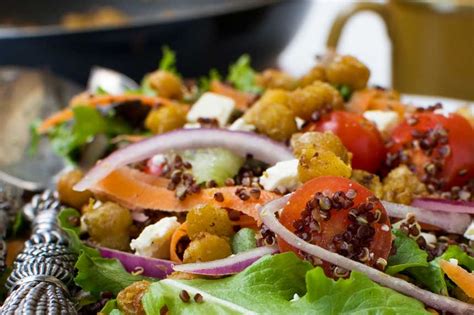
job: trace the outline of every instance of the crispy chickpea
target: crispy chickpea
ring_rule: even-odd
[[[117,305],[120,311],[127,315],[144,315],[145,313],[143,306],[141,301],[143,296],[147,291],[150,285],[150,282],[144,280],[142,281],[137,281],[120,291],[117,296]]]
[[[183,96],[183,91],[182,93],[183,85],[181,80],[178,76],[171,72],[162,70],[158,70],[148,75],[147,79],[149,84],[151,88],[155,90],[159,96],[167,98],[176,99],[181,99]]]
[[[188,235],[191,240],[196,239],[201,233],[205,232],[219,236],[230,237],[234,234],[232,223],[226,210],[221,208],[215,207],[211,205],[206,205],[202,207],[194,208],[188,212],[186,220],[187,224]]]
[[[295,113],[295,115],[305,120],[310,120],[312,114],[316,111],[324,107],[331,107],[334,109],[341,109],[343,106],[343,100],[339,92],[329,84],[317,81],[303,88],[298,88],[290,94],[288,105],[291,110]]]
[[[353,90],[357,90],[366,87],[370,74],[370,70],[362,63],[357,59],[351,56],[337,56],[326,68],[326,73],[328,82],[335,85],[345,85],[349,86]]]
[[[160,107],[151,111],[146,118],[145,123],[145,127],[151,131],[156,134],[164,133],[175,129],[182,128],[186,122],[186,110],[178,105],[164,105]]]
[[[128,250],[130,241],[129,231],[132,224],[132,217],[129,210],[121,206],[112,202],[106,202],[97,208],[84,214],[83,219],[91,239],[102,246],[119,250]]]
[[[311,149],[320,151],[323,150],[327,150],[331,151],[343,161],[344,163],[349,164],[350,162],[351,154],[347,150],[338,137],[331,132],[329,131],[323,133],[321,132],[310,132],[294,134],[291,139],[291,146],[293,149],[294,155],[299,158],[303,154],[304,150]]]
[[[426,186],[420,181],[416,175],[409,170],[407,166],[401,164],[400,166],[392,170],[383,181],[383,199],[394,202],[404,204],[411,204],[412,200],[417,196],[421,196],[426,194],[427,192]]]
[[[302,77],[301,77],[299,81],[299,85],[300,87],[304,87],[309,85],[316,81],[326,81],[326,72],[325,68],[321,65],[316,65],[306,74]]]
[[[211,261],[221,259],[230,256],[232,253],[231,248],[229,243],[226,239],[213,234],[205,233],[201,233],[197,239],[193,240],[185,251],[183,257],[183,263],[202,262]]]
[[[297,131],[297,127],[294,114],[286,105],[288,102],[288,92],[281,90],[267,90],[260,100],[256,103],[245,113],[243,117],[246,123],[254,125],[258,131],[277,141],[284,141],[290,138],[291,135]]]
[[[274,69],[267,69],[261,73],[256,76],[256,84],[266,89],[275,89],[292,90],[296,88],[298,84],[297,80],[290,75],[282,71]]]
[[[363,170],[353,169],[352,172],[351,179],[355,181],[364,186],[373,192],[378,199],[379,197],[379,199],[383,197],[383,187],[379,177],[376,175]]]
[[[92,195],[91,191],[87,191],[80,192],[73,190],[73,186],[77,183],[82,179],[83,175],[82,171],[76,169],[62,175],[59,179],[57,185],[57,189],[59,196],[60,201],[68,205],[77,209],[81,209],[83,205],[87,204]]]
[[[307,149],[309,150],[304,150],[299,159],[298,170],[298,177],[301,182],[306,182],[314,178],[322,176],[333,176],[350,177],[352,171],[351,166],[345,163],[332,151],[326,150],[317,151],[313,149]]]

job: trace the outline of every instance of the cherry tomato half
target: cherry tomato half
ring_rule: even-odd
[[[372,173],[377,172],[385,159],[385,149],[382,137],[374,124],[369,121],[359,114],[341,111],[334,111],[325,116],[315,122],[311,123],[303,129],[306,131],[331,131],[339,137],[346,148],[353,154],[352,163],[353,168],[365,170]]]
[[[457,114],[451,114],[446,116],[428,111],[414,113],[406,119],[393,130],[389,144],[386,164],[390,167],[395,167],[400,163],[405,164],[415,171],[421,180],[427,184],[430,190],[444,190],[456,185],[462,185],[474,177],[474,130],[465,118]]]
[[[316,178],[307,182],[292,195],[288,203],[282,211],[279,217],[280,222],[287,228],[301,238],[309,242],[371,266],[383,268],[391,249],[392,239],[389,219],[383,206],[371,191],[359,184],[346,178],[330,176]],[[292,251],[303,257],[307,258],[314,263],[319,263],[312,257],[307,257],[302,253],[277,236],[277,241],[281,252]],[[328,276],[344,277],[344,271],[339,270],[327,262],[323,262],[322,266]]]

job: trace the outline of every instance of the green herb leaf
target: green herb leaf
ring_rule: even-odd
[[[353,92],[349,86],[342,84],[344,85],[340,85],[336,86],[336,88],[339,92],[344,100],[344,101],[348,101],[351,97],[352,93]]]
[[[58,223],[62,230],[68,235],[69,245],[75,254],[81,255],[83,252],[90,256],[98,257],[100,254],[97,250],[91,247],[87,246],[83,244],[79,237],[80,232],[80,228],[71,224],[71,220],[76,217],[76,220],[80,220],[80,213],[76,210],[72,208],[66,208],[62,209],[58,215]]]
[[[233,64],[229,68],[229,72],[226,80],[233,84],[237,89],[246,92],[258,94],[262,92],[262,88],[256,85],[256,71],[252,68],[250,63],[251,61],[249,55],[244,54]]]
[[[142,300],[146,313],[152,315],[158,315],[165,304],[171,313],[188,314],[403,314],[407,315],[416,314],[427,314],[422,303],[376,284],[362,274],[353,272],[349,279],[341,279],[337,281],[327,278],[320,267],[312,269],[311,265],[299,259],[292,252],[270,256],[266,256],[237,275],[231,277],[215,280],[180,280],[168,279],[152,284]],[[181,290],[186,290],[192,298],[198,293],[202,295],[203,303],[183,303],[179,297]]]
[[[474,258],[470,256],[465,252],[457,245],[450,245],[447,249],[440,257],[440,258],[448,261],[452,258],[457,260],[459,265],[460,265],[467,268],[470,272],[474,272]]]
[[[406,270],[410,276],[414,278],[418,283],[425,287],[429,290],[435,293],[444,295],[448,296],[448,290],[444,274],[439,265],[439,257],[437,259],[430,261],[427,267],[416,267],[410,268]]]
[[[213,68],[209,72],[208,76],[203,76],[198,79],[198,89],[200,94],[205,93],[203,92],[209,91],[210,87],[210,84],[214,81],[221,81],[222,79],[221,75],[220,74],[217,69]]]
[[[413,267],[418,267],[429,266],[427,261],[428,255],[426,251],[420,249],[416,241],[412,239],[403,233],[399,230],[394,230],[393,233],[396,237],[394,243],[397,250],[395,255],[389,256],[387,268],[385,272],[391,275],[398,273],[408,268]]]
[[[109,94],[105,89],[100,86],[98,87],[97,88],[95,94],[96,95],[109,95]]]
[[[56,126],[50,130],[48,134],[54,151],[59,155],[66,158],[70,162],[74,163],[77,159],[80,148],[93,138],[95,135],[104,134],[110,137],[131,132],[130,127],[124,122],[116,118],[111,115],[107,116],[103,116],[99,111],[94,108],[86,106],[77,106],[73,108],[74,118],[72,124],[63,124]]]
[[[111,299],[107,301],[107,302],[104,306],[100,312],[102,314],[106,314],[106,315],[110,314],[113,310],[117,308],[117,303],[116,299]]]
[[[162,54],[163,54],[162,58],[159,63],[159,69],[162,70],[171,72],[177,74],[176,63],[176,53],[167,46],[163,46],[162,49]]]
[[[99,297],[101,292],[111,292],[115,295],[128,286],[137,281],[146,280],[151,280],[145,277],[128,273],[117,259],[109,259],[96,256],[89,256],[87,252],[83,252],[80,256],[75,266],[78,271],[77,275],[74,280],[77,285],[94,296]]]

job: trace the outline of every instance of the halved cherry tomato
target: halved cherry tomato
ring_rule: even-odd
[[[287,228],[303,239],[309,242],[371,266],[383,268],[390,253],[392,240],[389,218],[383,206],[370,190],[355,182],[341,177],[328,176],[316,178],[304,184],[291,196],[289,202],[282,211],[279,218],[280,222]],[[277,241],[281,252],[292,251],[303,257],[306,256],[277,236]],[[340,274],[328,262],[323,262],[323,268],[328,276],[345,276]]]
[[[359,114],[342,111],[335,111],[321,117],[317,122],[310,123],[303,131],[331,131],[339,137],[346,148],[353,153],[352,164],[353,168],[365,170],[374,174],[380,167],[385,157],[385,149],[383,140],[375,125]]]
[[[474,177],[474,129],[465,118],[457,114],[451,114],[446,116],[428,111],[414,113],[406,119],[393,130],[389,144],[386,164],[390,167],[394,167],[401,163],[406,164],[412,168],[423,182],[432,185],[432,189],[448,189],[455,185],[462,185]]]

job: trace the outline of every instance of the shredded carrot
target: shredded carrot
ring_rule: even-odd
[[[170,244],[170,257],[171,261],[178,263],[182,263],[182,261],[179,257],[176,251],[177,251],[177,246],[179,242],[183,237],[187,236],[187,223],[185,222],[177,229],[175,231],[172,236]]]
[[[461,267],[455,264],[449,262],[445,260],[440,260],[439,264],[442,269],[447,276],[460,288],[471,298],[474,298],[474,274],[467,271]]]
[[[236,103],[236,107],[241,110],[246,110],[252,103],[255,99],[255,96],[251,94],[239,91],[227,85],[220,82],[221,81],[213,80],[210,85],[210,91],[219,94],[226,96],[233,99]]]
[[[127,167],[123,167],[114,171],[91,188],[94,193],[108,199],[119,203],[131,209],[147,209],[174,212],[185,212],[197,206],[210,204],[219,207],[236,210],[253,218],[259,222],[257,207],[279,197],[277,194],[267,191],[262,190],[258,199],[252,197],[246,200],[241,200],[236,192],[241,186],[202,189],[199,193],[195,193],[188,196],[183,200],[179,200],[175,195],[175,192],[167,189],[165,185],[168,181],[165,179],[161,179],[159,184],[151,182],[158,180],[156,176],[149,175],[139,171]],[[224,197],[224,201],[220,202],[213,197],[217,193],[221,193]]]
[[[402,118],[406,110],[407,106],[401,103],[400,99],[398,94],[393,91],[388,91],[372,88],[355,92],[352,96],[350,101],[347,106],[347,110],[361,114],[368,110],[388,110],[397,112],[400,117]]]
[[[175,105],[188,106],[163,97],[128,94],[122,95],[92,95],[80,94],[72,100],[69,107],[62,110],[45,119],[40,125],[37,130],[40,134],[44,134],[49,129],[61,123],[71,120],[73,117],[73,113],[70,107],[82,105],[83,106],[89,106],[93,107],[106,106],[115,103],[138,101],[145,105],[152,107],[160,105],[171,106]]]

